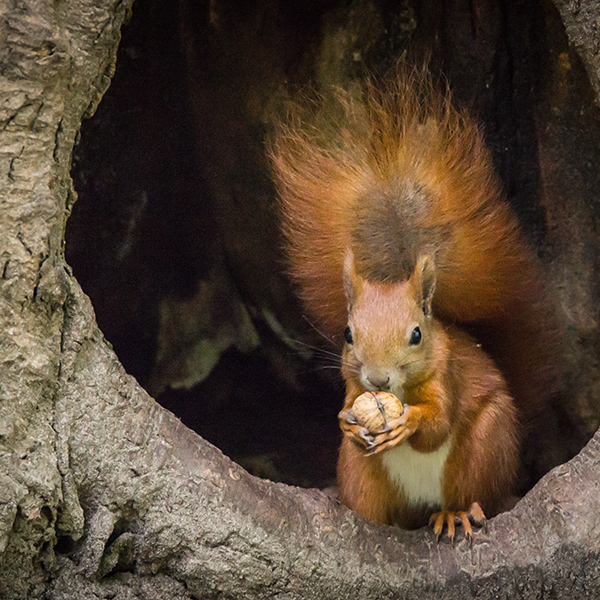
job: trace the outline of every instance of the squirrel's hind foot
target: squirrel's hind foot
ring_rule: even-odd
[[[479,503],[473,502],[468,511],[453,511],[443,510],[432,514],[429,521],[429,525],[433,527],[433,531],[439,543],[444,530],[444,526],[446,526],[447,535],[451,542],[454,543],[455,537],[456,524],[462,525],[465,537],[471,545],[472,544],[474,535],[472,524],[478,527],[483,527],[486,523],[486,517]]]

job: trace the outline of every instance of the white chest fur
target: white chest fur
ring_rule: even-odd
[[[442,505],[442,493],[441,482],[444,468],[451,446],[451,442],[449,438],[438,450],[428,453],[424,453],[413,450],[407,442],[397,447],[382,453],[382,462],[390,480],[398,486],[411,504]]]

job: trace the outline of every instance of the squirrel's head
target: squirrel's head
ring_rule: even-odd
[[[342,371],[345,377],[356,379],[368,390],[388,390],[401,398],[404,389],[418,383],[429,376],[433,366],[436,332],[435,320],[432,315],[432,303],[436,280],[434,258],[429,255],[420,255],[410,279],[395,283],[367,281],[356,272],[353,253],[348,249],[344,265],[344,286],[348,302],[348,323],[346,329]]]

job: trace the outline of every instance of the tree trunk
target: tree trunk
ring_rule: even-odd
[[[320,491],[299,489],[254,478],[186,427],[159,405],[126,373],[95,323],[94,311],[63,258],[64,227],[75,196],[69,176],[72,149],[83,116],[93,113],[112,76],[120,28],[130,11],[130,2],[121,0],[79,0],[67,3],[32,0],[20,3],[0,0],[0,146],[1,150],[0,295],[0,598],[157,598],[458,598],[600,597],[600,432],[575,459],[549,473],[514,509],[493,519],[471,547],[465,542],[436,545],[430,531],[407,532],[367,522]],[[579,34],[596,2],[582,0],[575,3],[557,3],[594,82],[600,72],[595,38]]]

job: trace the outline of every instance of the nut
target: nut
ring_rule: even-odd
[[[393,394],[387,392],[377,391],[373,392],[367,391],[356,398],[352,407],[352,412],[360,425],[364,427],[373,433],[382,430],[387,422],[398,418],[404,412],[400,400]]]

